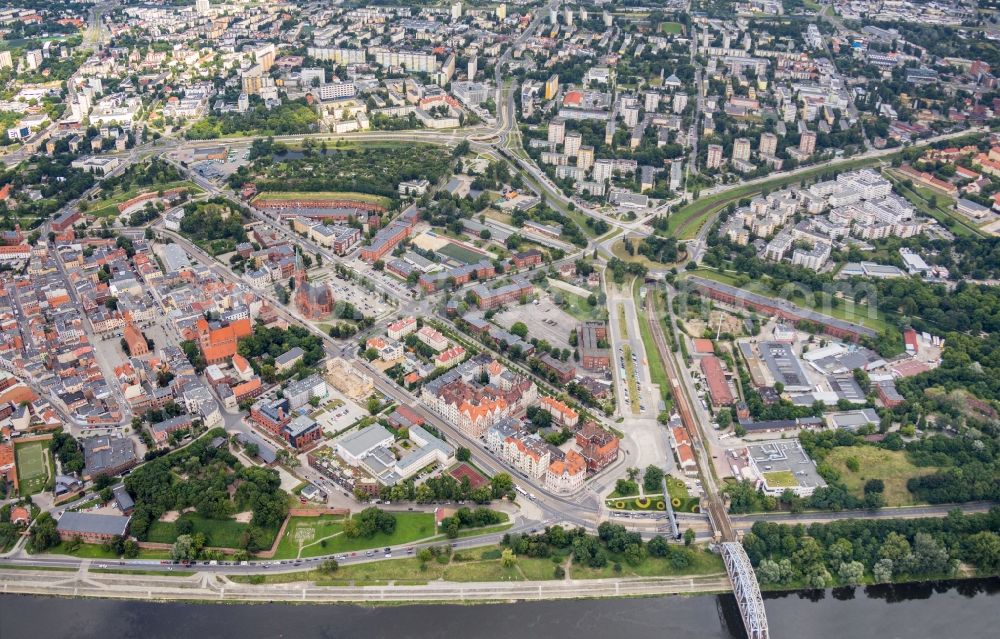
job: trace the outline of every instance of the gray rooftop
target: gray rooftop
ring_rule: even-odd
[[[124,516],[74,512],[67,512],[62,515],[57,525],[57,530],[61,533],[73,533],[123,536],[126,532],[131,517]]]
[[[338,441],[337,444],[347,452],[356,457],[360,457],[374,448],[381,442],[388,438],[393,438],[392,433],[379,424],[374,424],[347,436]]]

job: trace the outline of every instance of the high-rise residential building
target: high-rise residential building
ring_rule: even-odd
[[[572,8],[568,7],[564,7],[564,19],[567,26],[572,26],[573,22],[574,16]]]
[[[468,80],[473,81],[477,73],[478,65],[478,56],[471,56],[467,64],[467,74]]]
[[[673,113],[678,114],[682,113],[686,107],[688,103],[688,98],[687,94],[683,93],[679,93],[674,95],[673,100]]]
[[[505,20],[507,16],[507,8],[505,3],[500,3],[496,8],[495,12],[496,16],[499,20]]]
[[[625,106],[622,111],[623,119],[626,126],[630,128],[635,128],[638,124],[639,114],[639,110],[638,106]]]
[[[765,132],[761,135],[759,145],[759,153],[762,155],[775,156],[777,149],[777,136],[772,133]]]
[[[799,148],[799,153],[806,155],[811,155],[814,153],[816,144],[816,133],[811,131],[806,131],[801,134]]]
[[[203,16],[209,13],[210,9],[210,0],[196,0],[196,10],[197,14]]]
[[[563,144],[565,137],[565,129],[566,123],[564,119],[556,117],[551,120],[548,125],[548,142],[553,145]]]
[[[570,157],[576,156],[582,145],[582,135],[577,132],[571,132],[566,134],[565,133],[564,144],[564,154]]]
[[[551,100],[555,98],[559,91],[559,78],[558,74],[553,74],[546,82],[545,87],[544,100]]]
[[[644,108],[647,113],[654,113],[658,110],[660,99],[660,94],[655,92],[647,92],[645,95],[645,99]]]
[[[9,50],[5,51],[0,51],[0,68],[8,68],[13,66],[13,60],[11,54]]]
[[[590,169],[590,168],[594,163],[594,148],[591,146],[581,146],[577,154],[577,167],[585,171]]]
[[[602,159],[600,160],[596,160],[593,166],[593,180],[600,183],[611,179],[613,172],[614,163],[613,160]]]
[[[735,160],[749,161],[751,148],[750,140],[746,138],[738,138],[734,140],[733,146],[732,157]]]
[[[707,153],[707,160],[706,165],[708,169],[718,168],[722,165],[723,157],[723,149],[721,145],[712,144],[708,146]]]
[[[462,15],[462,2],[453,2],[451,5],[451,19],[456,22]]]

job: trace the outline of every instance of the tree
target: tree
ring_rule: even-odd
[[[493,498],[498,499],[514,491],[514,483],[512,477],[507,473],[497,473],[490,480]]]
[[[528,333],[528,327],[522,322],[516,322],[511,326],[510,332],[515,335],[522,338],[522,339],[526,337]]]
[[[192,536],[187,534],[184,534],[177,537],[171,549],[170,554],[172,560],[179,561],[183,561],[195,559],[197,555],[195,551]]]
[[[654,492],[662,489],[662,485],[664,474],[662,469],[654,465],[649,465],[644,472],[643,485],[647,492]]]
[[[503,548],[501,555],[501,565],[505,568],[513,568],[516,564],[516,557],[513,551],[509,548]]]
[[[1000,568],[1000,535],[992,531],[982,531],[969,537],[964,544],[966,556],[969,560],[974,561],[978,567],[980,572],[984,574],[995,574]]]
[[[696,537],[695,533],[692,528],[687,528],[684,532],[684,542],[685,546],[691,546],[694,541]]]
[[[60,540],[55,519],[47,512],[42,512],[35,521],[30,533],[28,544],[28,548],[30,552],[35,553],[41,552],[58,544]]]
[[[335,572],[339,569],[339,565],[337,561],[333,559],[328,559],[323,562],[320,566],[320,571],[327,574],[331,574]]]
[[[838,571],[838,576],[842,582],[848,585],[856,585],[860,583],[864,575],[864,564],[858,561],[841,562]]]
[[[873,578],[878,583],[886,583],[892,580],[893,572],[893,561],[890,559],[880,559],[874,564],[873,571]]]
[[[471,452],[469,448],[463,447],[458,447],[456,454],[456,458],[458,461],[467,462],[471,459]]]

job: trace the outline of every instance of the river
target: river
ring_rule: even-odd
[[[444,638],[522,639],[564,637],[571,639],[742,639],[746,636],[732,595],[535,602],[471,606],[433,605],[378,607],[268,604],[254,605],[228,605],[68,599],[0,595],[0,636],[4,639],[112,639],[138,637],[145,639],[204,637],[331,639],[363,637],[367,639],[431,639]],[[1000,619],[1000,579],[991,579],[768,595],[766,604],[771,634],[776,639],[808,638],[953,639],[994,636]]]

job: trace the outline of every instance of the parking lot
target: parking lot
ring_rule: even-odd
[[[528,328],[527,339],[536,338],[540,340],[545,340],[555,347],[564,348],[569,348],[568,340],[570,331],[577,326],[578,322],[575,318],[556,306],[548,293],[542,295],[537,304],[532,303],[525,305],[513,305],[506,310],[494,316],[494,321],[507,329],[519,322],[523,322]]]
[[[310,415],[314,420],[322,426],[325,432],[332,434],[342,431],[366,415],[366,411],[335,389],[328,387],[332,401],[320,407]]]

